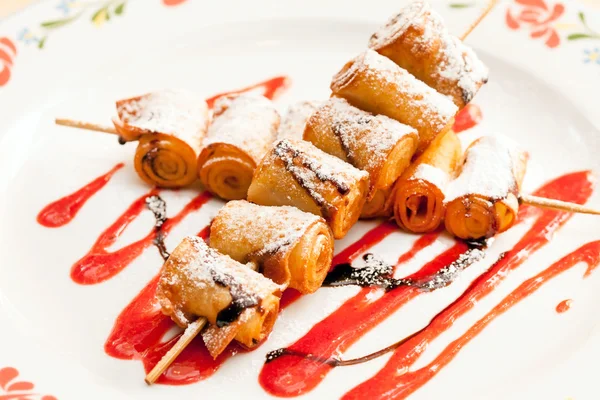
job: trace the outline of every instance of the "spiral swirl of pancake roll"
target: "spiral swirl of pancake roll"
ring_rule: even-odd
[[[346,64],[333,78],[331,85],[331,90],[335,96],[344,98],[355,107],[376,114],[382,114],[414,128],[419,132],[419,145],[417,153],[422,153],[435,137],[451,129],[454,119],[458,109],[448,97],[439,93],[419,80],[389,59],[372,50],[368,49],[357,57]]]
[[[206,102],[190,93],[173,91],[159,91],[117,102],[117,115],[113,122],[122,142],[139,140],[134,160],[134,167],[140,178],[149,184],[160,187],[173,188],[188,186],[197,179],[197,158],[200,152],[202,141],[206,133],[209,120],[209,114]]]
[[[243,201],[229,201],[217,214],[211,224],[210,233],[210,246],[242,263],[254,262],[259,265],[262,274],[276,283],[285,285],[306,294],[314,292],[320,287],[330,268],[334,247],[334,240],[331,230],[323,218],[288,206],[261,206]]]
[[[214,105],[213,120],[203,144],[204,147],[198,159],[198,169],[200,180],[209,191],[226,200],[245,199],[255,168],[276,138],[280,117],[272,102],[263,96],[252,94],[241,94],[243,95],[225,96],[217,100]]]
[[[384,191],[390,187],[408,166],[413,155],[419,143],[417,131],[413,128],[403,124],[383,115],[375,115],[352,106],[343,98],[332,97],[310,117],[304,132],[304,140],[309,141],[322,150],[351,164],[357,168],[368,172],[370,177],[370,191],[367,201],[372,200],[377,191]]]
[[[454,178],[456,172],[462,160],[462,150],[460,141],[454,131],[448,131],[435,139],[425,151],[404,173],[394,186],[390,201],[395,220],[400,227],[410,232],[421,233],[431,232],[437,229],[443,220],[445,215],[444,192],[449,181]]]
[[[527,153],[520,150],[514,143],[503,137],[484,136],[472,143],[465,153],[465,159],[459,176],[449,184],[446,196],[447,208],[445,222],[446,229],[455,236],[467,240],[478,240],[491,237],[510,228],[516,221],[519,206],[518,199],[522,181],[525,174],[528,157]]]
[[[301,140],[303,136],[306,124],[311,115],[319,108],[321,102],[315,101],[301,101],[291,105],[288,109],[280,124],[278,134],[278,139],[284,139],[282,138]]]
[[[368,47],[387,57],[422,81],[442,94],[449,96],[458,107],[462,108],[472,100],[482,85],[488,81],[488,69],[479,59],[471,48],[463,44],[461,40],[449,33],[441,16],[431,8],[426,0],[415,0],[406,6],[375,33],[371,37]]]
[[[278,314],[281,293],[284,287],[276,284],[264,276],[209,247],[198,237],[188,236],[178,245],[167,260],[162,270],[156,294],[164,314],[170,316],[177,325],[184,328],[196,319],[202,317],[206,318],[211,325],[202,333],[206,346],[214,359],[234,340],[249,348],[254,347],[268,336],[271,331]]]
[[[343,161],[322,151],[310,143],[305,141],[283,139],[276,142],[257,167],[248,194],[248,201],[262,205],[280,206],[287,205],[323,217],[331,228],[335,239],[342,238],[357,221],[368,194],[369,186],[369,176],[367,172],[362,171]]]

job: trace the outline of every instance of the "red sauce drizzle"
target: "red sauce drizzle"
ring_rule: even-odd
[[[343,352],[351,345],[375,326],[422,292],[414,287],[400,287],[387,293],[375,301],[368,300],[379,289],[371,288],[364,288],[356,295],[348,300],[332,314],[317,324],[302,338],[287,348],[300,353],[308,353],[326,359]],[[285,397],[297,396],[311,390],[320,383],[332,368],[330,365],[316,362],[308,359],[290,356],[282,356],[264,365],[258,380],[265,390],[274,395]],[[409,277],[417,280],[430,276],[454,261],[469,248],[466,244],[459,242],[427,264],[420,271]],[[410,250],[399,257],[400,263],[406,262],[423,249],[432,244],[440,233],[431,233],[419,237]],[[347,262],[361,254],[357,251],[352,259]]]
[[[95,179],[75,192],[57,200],[49,204],[42,209],[37,216],[37,222],[42,225],[49,228],[54,228],[64,226],[72,220],[87,201],[96,193],[105,186],[116,172],[124,166],[124,163],[119,163],[109,171],[103,175]]]
[[[229,95],[234,95],[249,92],[257,92],[270,99],[273,99],[290,85],[290,78],[286,76],[278,76],[241,89],[220,93],[211,97],[206,100],[209,108],[213,107],[216,100],[221,97]]]
[[[453,127],[453,132],[458,133],[464,131],[473,127],[480,123],[482,119],[482,113],[480,107],[475,104],[469,103],[455,116],[455,121]]]
[[[398,375],[399,370],[408,370],[432,341],[452,326],[456,320],[473,308],[476,303],[493,291],[496,286],[512,271],[518,267],[532,254],[547,244],[555,232],[571,217],[570,213],[524,206],[519,214],[521,218],[533,218],[533,225],[516,245],[488,270],[472,283],[468,289],[459,298],[433,318],[429,325],[397,349],[382,370],[368,380],[353,389],[344,396],[345,399],[380,398],[405,398],[427,382],[460,351],[461,347],[472,338],[502,310],[501,304],[496,310],[496,314],[492,314],[475,325],[462,337],[448,346],[432,364],[419,370]],[[536,191],[535,195],[584,204],[593,191],[589,171],[572,173],[555,179]],[[508,297],[507,304],[513,303],[530,293],[535,282],[528,281],[522,285],[520,292]],[[563,270],[570,267],[569,261],[564,261],[542,273],[543,277],[556,275],[555,270]],[[573,258],[589,255],[589,250],[582,250],[582,254]]]
[[[567,311],[571,308],[572,302],[572,300],[571,299],[567,299],[562,301],[556,306],[556,312],[559,313],[563,313]]]
[[[77,283],[86,285],[99,283],[111,278],[121,271],[141,254],[143,250],[152,245],[157,232],[153,227],[147,235],[141,239],[114,251],[106,250],[117,241],[120,235],[132,221],[136,219],[146,207],[146,198],[157,194],[157,190],[153,190],[139,198],[107,229],[101,234],[88,253],[73,265],[71,271],[71,278]],[[200,209],[212,196],[207,192],[203,192],[190,201],[177,215],[166,220],[162,227],[161,231],[164,237],[189,214]]]

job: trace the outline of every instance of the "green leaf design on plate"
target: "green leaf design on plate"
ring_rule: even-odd
[[[585,14],[583,12],[579,12],[578,15],[579,18],[581,22],[585,25],[586,25]]]
[[[124,10],[125,4],[127,3],[123,2],[121,4],[117,5],[115,9],[114,10],[115,15],[122,15]]]
[[[47,38],[47,36],[44,36],[44,37],[40,39],[37,46],[39,49],[43,49]]]
[[[43,28],[50,29],[55,29],[64,26],[78,18],[81,14],[77,14],[72,17],[63,19],[47,21],[40,24]]]
[[[567,39],[570,40],[589,39],[594,38],[594,36],[588,34],[582,33],[575,33],[567,36]]]
[[[453,3],[449,4],[449,7],[453,8],[458,9],[468,8],[474,6],[474,3]]]

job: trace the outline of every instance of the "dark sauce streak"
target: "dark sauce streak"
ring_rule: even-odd
[[[426,328],[423,328],[393,344],[380,350],[358,358],[343,360],[334,357],[326,358],[297,351],[292,349],[282,348],[267,353],[265,363],[268,363],[282,356],[292,356],[307,359],[322,364],[326,364],[332,367],[338,367],[355,365],[367,362],[382,356],[398,348],[408,341],[422,332]]]
[[[166,212],[166,203],[159,195],[154,195],[146,198],[146,206],[154,215],[156,221],[154,226],[156,234],[153,240],[153,244],[158,250],[161,256],[165,261],[169,258],[170,254],[168,251],[164,242],[165,236],[162,230],[163,224],[167,221]]]
[[[322,182],[328,182],[334,185],[340,195],[346,195],[350,190],[349,186],[344,182],[341,181],[336,177],[325,173],[303,153],[291,147],[289,141],[283,140],[276,145],[274,151],[275,155],[283,161],[286,169],[293,177],[300,186],[305,189],[308,193],[323,210],[326,215],[331,215],[334,207],[326,202],[322,196],[311,189],[310,185],[298,170],[303,167],[310,171]],[[302,165],[297,165],[296,160]]]
[[[239,317],[243,310],[249,307],[257,306],[257,300],[253,298],[251,299],[244,297],[234,299],[229,306],[219,312],[216,319],[216,325],[220,328],[228,325],[236,321]]]
[[[393,266],[382,261],[369,252],[362,257],[365,262],[365,266],[358,268],[353,267],[349,263],[337,265],[327,276],[323,284],[325,286],[333,287],[354,285],[364,287],[379,287],[389,291],[401,286],[412,286],[424,291],[431,291],[448,286],[454,281],[460,272],[475,262],[483,258],[485,245],[480,242],[468,242],[469,249],[454,262],[443,268],[433,275],[426,278],[417,280],[409,278],[395,279],[392,275],[394,270]]]
[[[258,296],[248,292],[240,283],[234,281],[229,275],[221,274],[217,274],[211,271],[212,278],[215,283],[223,287],[228,287],[233,301],[225,308],[218,313],[216,319],[216,325],[221,328],[235,322],[246,308],[257,306],[261,300]]]
[[[451,284],[463,270],[483,258],[486,247],[486,242],[468,242],[469,249],[465,252],[455,261],[441,269],[431,276],[421,279],[413,279],[409,278],[397,279],[392,277],[394,267],[384,262],[370,253],[364,254],[365,267],[355,268],[349,263],[337,265],[326,277],[323,286],[333,287],[354,285],[364,287],[379,287],[389,291],[393,290],[401,286],[410,286],[428,292],[443,288]],[[269,352],[266,356],[266,364],[282,356],[290,356],[299,357],[334,367],[354,365],[370,361],[396,349],[415,336],[422,332],[424,328],[391,345],[380,350],[362,357],[348,360],[343,360],[336,358],[326,358],[307,353],[297,351],[292,349],[282,348]],[[501,254],[499,260],[503,258],[505,254]]]

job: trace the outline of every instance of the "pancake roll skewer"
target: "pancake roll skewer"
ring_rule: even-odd
[[[417,158],[398,180],[393,187],[388,206],[392,209],[395,220],[399,226],[408,231],[418,233],[432,232],[442,223],[445,213],[445,192],[448,182],[453,179],[462,161],[462,150],[460,141],[454,131],[448,131],[434,140],[422,155]]]
[[[303,136],[306,124],[311,115],[319,108],[321,102],[315,101],[301,101],[291,105],[282,119],[278,133],[278,139],[284,139],[282,138],[301,140]]]
[[[331,230],[323,218],[288,206],[261,206],[243,201],[229,201],[217,214],[211,223],[210,234],[210,246],[242,263],[252,262],[257,264],[261,273],[278,284],[283,284],[306,294],[316,291],[321,285],[331,265],[334,247],[334,240]]]
[[[434,90],[386,57],[379,54],[373,50],[368,49],[357,57],[346,64],[333,78],[331,85],[331,90],[335,96],[344,98],[354,106],[366,111],[387,116],[402,123],[413,127],[419,132],[419,146],[416,154],[422,153],[435,137],[451,129],[458,108],[450,99]]]
[[[426,0],[414,0],[393,17],[372,36],[369,42],[370,48],[387,57],[419,79],[442,94],[449,96],[458,107],[462,108],[471,101],[482,85],[488,81],[488,69],[478,58],[475,53],[458,38],[449,33],[441,16],[431,8]]]
[[[332,97],[310,117],[306,125],[303,138],[322,150],[343,160],[362,170],[368,172],[370,177],[370,199],[377,190],[385,190],[391,186],[410,163],[411,158],[415,152],[419,142],[418,132],[413,128],[383,115],[375,115],[355,107],[342,98]]]
[[[226,200],[242,199],[246,197],[254,170],[276,137],[280,121],[280,117],[272,102],[265,97],[253,94],[241,94],[243,95],[223,96],[214,103],[213,119],[203,144],[203,148],[197,160],[198,170],[200,180],[209,191]]]
[[[468,240],[480,240],[493,236],[506,230],[515,223],[518,211],[521,186],[526,170],[528,155],[517,147],[514,143],[503,137],[484,136],[472,143],[465,153],[464,162],[459,176],[449,184],[446,196],[447,208],[445,222],[446,229],[452,234],[460,238]]]
[[[122,143],[130,141],[138,141],[134,162],[135,169],[142,180],[149,184],[161,187],[172,188],[184,187],[194,182],[197,178],[197,160],[209,121],[209,112],[206,102],[190,93],[166,90],[117,101],[117,117],[113,118],[113,123]]]
[[[313,114],[308,121],[304,133],[304,140],[309,141],[322,150],[343,160],[362,170],[368,172],[370,176],[370,188],[368,198],[361,214],[363,218],[382,216],[386,213],[384,209],[389,189],[410,163],[411,158],[415,152],[419,143],[417,130],[383,115],[375,115],[352,106],[343,98],[332,97]]]
[[[276,142],[260,163],[256,170],[248,192],[248,201],[262,205],[287,205],[323,217],[331,228],[335,238],[342,238],[357,221],[369,191],[369,176],[367,172],[362,171],[343,161],[320,150],[310,143],[305,141],[283,139]]]
[[[254,270],[209,247],[198,237],[188,236],[178,245],[165,263],[158,286],[156,295],[162,308],[163,313],[171,317],[176,324],[184,328],[197,319],[204,318],[208,321],[209,325],[202,335],[205,343],[211,355],[215,359],[233,339],[249,348],[254,347],[269,335],[278,314],[280,297],[284,286],[278,285]]]

